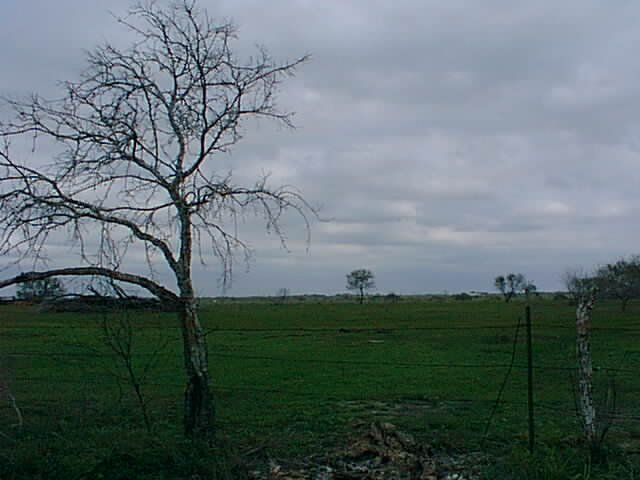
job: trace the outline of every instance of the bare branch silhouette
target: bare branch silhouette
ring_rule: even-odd
[[[294,187],[271,187],[266,175],[249,184],[236,184],[231,173],[220,171],[215,158],[231,149],[242,137],[242,125],[249,118],[264,118],[292,127],[292,113],[278,109],[275,96],[283,80],[309,57],[305,56],[279,64],[262,47],[248,60],[239,60],[232,49],[237,29],[230,23],[216,23],[191,0],[178,0],[163,8],[153,2],[139,4],[120,23],[138,37],[127,50],[106,44],[88,53],[86,68],[79,81],[64,83],[64,96],[50,101],[36,96],[25,99],[5,99],[14,116],[0,127],[0,255],[11,255],[36,264],[30,271],[0,282],[0,288],[25,281],[68,275],[97,276],[140,286],[162,300],[176,304],[184,342],[184,361],[187,378],[184,419],[186,433],[211,431],[214,404],[210,390],[206,340],[196,310],[192,273],[193,253],[210,252],[220,260],[224,282],[231,278],[233,254],[249,255],[249,247],[234,228],[240,215],[255,214],[266,220],[266,228],[285,240],[280,224],[284,211],[297,211],[308,231],[308,216],[316,213]],[[78,252],[81,264],[70,268],[41,269],[53,233],[66,233]],[[126,271],[133,246],[143,247],[149,268],[146,276]],[[51,156],[49,162],[40,165],[14,147],[14,140],[32,139],[34,151]],[[157,282],[154,265],[163,260],[175,279],[175,291]]]

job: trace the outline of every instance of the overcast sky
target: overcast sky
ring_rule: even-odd
[[[295,131],[264,125],[250,126],[228,160],[237,172],[270,172],[273,183],[296,184],[327,221],[312,223],[310,248],[306,248],[304,224],[293,219],[286,224],[289,252],[255,220],[247,219],[240,229],[255,253],[248,266],[238,259],[229,295],[273,294],[283,286],[295,293],[332,293],[344,291],[345,274],[358,267],[374,270],[379,292],[412,293],[492,289],[494,276],[512,271],[523,273],[543,290],[561,289],[561,274],[568,268],[589,267],[640,251],[638,247],[640,196],[640,62],[638,58],[640,3],[631,1],[549,0],[536,1],[490,0],[480,2],[447,0],[199,0],[212,16],[233,20],[239,27],[238,51],[249,54],[255,44],[265,45],[276,59],[289,60],[310,52],[313,58],[281,86],[279,105],[295,112]],[[77,79],[84,63],[84,51],[108,40],[124,46],[129,37],[108,13],[125,14],[131,2],[120,0],[3,0],[0,18],[0,95],[56,94],[56,81]],[[213,261],[195,272],[199,295],[219,295],[219,266]],[[57,245],[56,260],[71,266],[78,259],[64,246]]]

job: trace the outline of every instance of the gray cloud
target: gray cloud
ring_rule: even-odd
[[[283,285],[295,291],[333,292],[342,290],[347,269],[369,266],[377,271],[379,289],[412,292],[491,288],[491,277],[509,270],[523,271],[545,288],[559,288],[561,272],[568,266],[589,266],[636,251],[640,144],[638,64],[634,52],[640,37],[636,24],[640,6],[628,0],[612,4],[598,1],[540,2],[384,1],[239,0],[201,1],[214,17],[233,18],[239,27],[238,51],[248,56],[256,44],[265,44],[276,58],[291,59],[310,51],[313,60],[300,68],[297,77],[284,83],[279,97],[283,108],[296,112],[297,130],[289,131],[263,122],[246,125],[244,140],[211,167],[247,180],[267,171],[273,182],[297,185],[328,221],[314,223],[309,251],[299,219],[287,218],[290,253],[272,236],[264,235],[262,223],[248,218],[239,227],[256,252],[248,275],[240,262],[231,294],[271,293]],[[55,2],[6,0],[0,20],[0,60],[5,66],[0,93],[55,92],[55,80],[75,78],[82,67],[83,50],[108,39],[125,45],[128,40],[107,12],[126,12],[127,1],[110,2],[108,7],[78,0],[62,0]],[[217,294],[217,262],[209,257],[209,268],[197,270],[201,294]]]

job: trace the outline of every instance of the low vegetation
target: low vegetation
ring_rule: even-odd
[[[611,379],[615,380],[617,403],[602,459],[592,459],[582,441],[572,387],[575,364],[575,310],[568,302],[539,298],[533,300],[535,387],[536,452],[530,458],[527,449],[526,358],[521,318],[523,302],[516,300],[506,303],[493,296],[460,301],[450,298],[386,302],[382,296],[378,303],[254,303],[202,301],[201,314],[211,348],[210,365],[217,402],[218,444],[195,448],[181,435],[181,405],[177,401],[184,383],[180,360],[181,334],[171,313],[141,311],[129,312],[133,335],[126,342],[132,353],[131,362],[123,363],[101,334],[107,313],[42,312],[37,306],[0,305],[0,370],[23,419],[17,427],[16,410],[4,399],[0,411],[0,478],[203,478],[240,478],[270,458],[285,462],[338,449],[374,421],[391,423],[440,455],[473,456],[479,478],[634,478],[640,468],[636,453],[640,444],[640,384],[635,373],[640,361],[635,338],[640,326],[634,315],[638,308],[632,301],[623,313],[616,302],[601,302],[594,312],[593,344],[595,401],[605,403]],[[497,393],[510,368],[502,397],[496,406]],[[132,375],[137,379],[136,391],[126,379]]]

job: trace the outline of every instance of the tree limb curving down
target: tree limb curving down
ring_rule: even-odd
[[[192,269],[194,253],[204,262],[207,250],[220,260],[223,279],[230,277],[233,254],[250,252],[237,230],[238,219],[248,213],[257,215],[284,241],[280,221],[286,211],[297,212],[309,232],[308,216],[316,213],[297,190],[289,187],[271,187],[264,175],[251,182],[235,183],[233,176],[214,161],[240,141],[246,119],[262,118],[292,127],[292,113],[279,110],[275,98],[282,81],[309,57],[305,56],[279,64],[261,47],[250,59],[239,60],[233,50],[237,29],[230,23],[217,23],[192,0],[177,0],[164,6],[157,2],[142,2],[118,22],[137,38],[128,49],[106,44],[88,52],[86,68],[79,80],[63,83],[64,92],[58,99],[48,100],[35,96],[25,99],[4,99],[11,118],[0,124],[0,254],[37,265],[31,271],[0,282],[0,288],[21,282],[55,276],[100,276],[142,287],[161,300],[179,304],[178,317],[182,329],[184,364],[187,381],[184,402],[184,424],[187,434],[210,433],[213,429],[214,408],[210,385],[206,339],[196,309]],[[74,243],[80,264],[70,268],[41,269],[53,234],[62,232]],[[144,253],[149,268],[146,276],[123,271],[135,248]],[[175,287],[161,285],[153,271],[161,261],[175,279]],[[33,153],[15,146],[26,142],[32,143]]]

